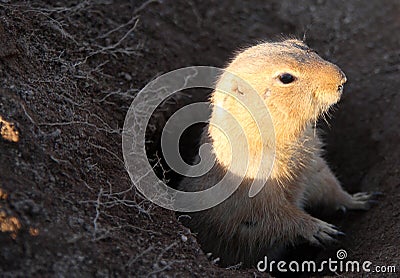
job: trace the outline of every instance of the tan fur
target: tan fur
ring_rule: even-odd
[[[351,196],[343,190],[321,155],[321,142],[315,129],[315,121],[340,99],[341,93],[337,88],[347,82],[343,72],[336,66],[322,59],[302,42],[297,40],[287,40],[282,42],[264,43],[248,48],[237,54],[226,70],[239,78],[222,75],[211,98],[212,104],[222,106],[233,115],[244,129],[248,142],[250,157],[250,164],[245,177],[236,177],[244,180],[237,191],[221,204],[205,211],[191,214],[191,220],[187,223],[197,235],[205,251],[213,253],[213,257],[220,257],[223,265],[233,265],[241,262],[247,265],[254,265],[258,259],[266,255],[271,259],[277,259],[286,246],[305,240],[313,244],[327,243],[340,233],[335,227],[306,213],[304,207],[324,206],[328,210],[334,211],[340,209],[368,209],[371,195],[362,193]],[[220,89],[229,90],[234,94],[246,95],[249,91],[248,85],[254,88],[264,101],[271,115],[276,139],[276,157],[271,175],[260,193],[252,198],[248,197],[249,186],[257,174],[261,148],[271,148],[270,142],[261,142],[260,134],[250,114],[238,102],[235,98],[219,92]],[[203,134],[202,143],[211,143],[214,148],[214,154],[217,164],[205,175],[198,178],[185,178],[180,185],[180,189],[188,191],[198,191],[211,187],[223,177],[232,160],[231,155],[230,144],[222,132],[210,124]],[[277,77],[283,73],[290,73],[297,78],[291,84],[282,84]],[[211,120],[224,116],[212,111]],[[221,119],[226,122],[225,128],[230,129],[229,119]]]

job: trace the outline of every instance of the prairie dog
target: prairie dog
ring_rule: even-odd
[[[238,53],[225,70],[240,78],[227,80],[221,77],[211,97],[211,103],[221,105],[237,119],[246,134],[250,156],[249,166],[243,181],[233,195],[217,206],[201,212],[192,213],[188,225],[198,236],[199,241],[205,251],[221,259],[222,265],[232,265],[242,262],[245,266],[255,265],[260,258],[267,256],[271,260],[277,259],[286,246],[305,241],[315,245],[324,244],[333,241],[335,236],[342,234],[335,226],[315,218],[306,212],[303,208],[321,206],[330,211],[353,209],[369,209],[373,194],[365,193],[349,194],[343,190],[340,184],[321,155],[322,143],[313,127],[318,118],[340,99],[346,78],[344,74],[336,65],[324,60],[300,40],[289,39],[284,41],[262,43],[246,49]],[[253,87],[263,100],[271,116],[276,138],[276,156],[271,174],[262,190],[253,199],[248,196],[249,185],[257,172],[259,148],[262,144],[258,130],[251,123],[251,117],[235,99],[218,92],[218,87],[228,84],[232,94],[247,95],[247,87],[242,84],[243,80]],[[197,178],[184,178],[178,188],[185,191],[199,191],[211,187],[223,177],[232,159],[242,159],[232,157],[227,138],[218,129],[209,124],[203,132],[201,143],[212,143],[216,165],[206,174]],[[225,117],[213,110],[210,118]]]

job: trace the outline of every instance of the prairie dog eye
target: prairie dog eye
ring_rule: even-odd
[[[293,82],[296,78],[292,75],[289,73],[284,73],[280,75],[279,76],[279,80],[284,84],[288,84]]]

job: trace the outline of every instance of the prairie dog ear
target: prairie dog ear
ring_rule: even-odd
[[[229,73],[225,73],[221,78],[217,85],[217,89],[227,93],[231,93],[235,95],[244,95],[251,90],[252,90],[251,86],[249,84],[239,77]]]
[[[245,95],[246,90],[244,82],[240,79],[235,77],[231,81],[231,91],[234,93],[242,95]]]

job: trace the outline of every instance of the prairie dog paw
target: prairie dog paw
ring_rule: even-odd
[[[378,192],[360,192],[349,196],[349,201],[345,204],[339,206],[338,209],[339,209],[345,212],[347,209],[356,210],[369,210],[373,204],[375,204],[378,202],[374,199],[378,196],[382,195],[382,193]]]
[[[333,225],[318,219],[316,219],[316,223],[314,232],[313,233],[309,239],[310,243],[317,246],[323,246],[332,243],[336,241],[335,237],[339,236],[344,235],[344,233],[340,231],[339,231],[337,227]]]

